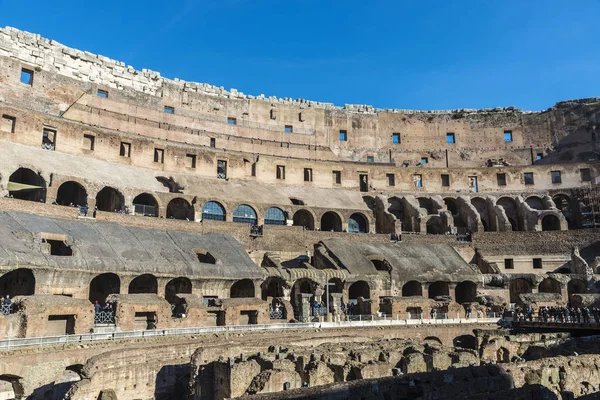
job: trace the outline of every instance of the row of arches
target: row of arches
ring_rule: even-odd
[[[457,284],[455,288],[455,301],[460,304],[475,302],[477,294],[476,285],[473,281],[464,281]],[[428,288],[428,298],[433,299],[441,297],[450,296],[450,288],[448,283],[443,281],[437,281],[430,284]],[[415,281],[409,281],[403,285],[401,293],[403,297],[423,296],[423,290],[422,283]]]
[[[511,279],[509,286],[510,298],[511,303],[517,303],[520,301],[519,296],[522,294],[532,293],[533,289],[532,283],[529,280],[522,278]],[[559,281],[551,277],[547,277],[540,282],[537,287],[538,293],[553,293],[562,294],[563,286]],[[567,284],[567,293],[570,301],[572,294],[580,294],[587,293],[588,289],[587,283],[581,279],[573,278]]]

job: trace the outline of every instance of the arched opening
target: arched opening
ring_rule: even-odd
[[[499,363],[506,363],[510,362],[510,355],[509,351],[506,348],[502,347],[501,348],[497,350],[497,357],[496,362]]]
[[[105,187],[96,195],[96,206],[100,211],[111,212],[116,212],[124,210],[124,203],[125,205],[124,197],[118,190],[111,187]]]
[[[359,213],[355,213],[350,216],[348,223],[348,232],[361,233],[368,233],[368,224],[367,220],[365,216]]]
[[[157,217],[159,212],[158,203],[154,196],[148,193],[143,193],[136,196],[133,200],[133,205],[135,214],[140,215],[152,217]]]
[[[573,279],[568,282],[567,287],[568,296],[570,302],[572,299],[572,295],[577,294],[583,294],[587,293],[587,286],[586,282],[580,279]]]
[[[542,218],[542,231],[545,231],[560,230],[560,221],[558,217],[554,215],[550,214],[548,214]]]
[[[230,291],[230,298],[250,298],[255,297],[255,287],[253,282],[249,279],[243,279],[236,282],[231,286]]]
[[[18,376],[8,374],[0,375],[0,384],[2,388],[2,394],[6,396],[2,398],[11,399],[20,399],[24,398],[24,391],[23,386],[21,382],[23,378]]]
[[[453,343],[454,347],[475,350],[477,349],[477,340],[475,336],[473,335],[460,335],[453,340]]]
[[[475,302],[477,294],[476,284],[471,281],[463,281],[456,286],[455,291],[455,296],[456,302],[460,304],[467,303],[471,303]]]
[[[571,206],[571,199],[567,196],[563,194],[560,194],[553,197],[553,201],[558,209],[561,211],[568,223],[568,228],[571,229],[575,228],[573,210]]]
[[[491,227],[490,222],[489,211],[487,206],[487,202],[483,199],[479,197],[471,198],[471,204],[475,207],[477,211],[480,216],[483,227],[484,227],[484,231],[490,231]]]
[[[202,220],[209,220],[226,221],[226,213],[224,207],[219,203],[215,201],[209,201],[205,203],[202,209]]]
[[[287,217],[284,211],[277,207],[271,207],[265,212],[264,221],[264,225],[286,225]]]
[[[561,285],[556,279],[552,278],[548,277],[550,278],[546,278],[539,284],[538,288],[538,292],[541,293],[556,293],[561,294]]]
[[[89,293],[89,298],[90,302],[94,303],[97,301],[101,304],[105,303],[107,297],[112,294],[120,294],[120,279],[117,274],[111,273],[105,273],[97,276],[93,278],[90,284]]]
[[[377,271],[390,272],[392,268],[390,264],[384,259],[370,259],[371,262]]]
[[[69,390],[74,384],[82,379],[82,373],[83,365],[79,364],[75,365],[72,365],[66,368],[62,375],[58,379],[54,381],[51,388],[51,392],[47,391],[44,396],[50,396],[46,398],[59,399],[63,399]],[[48,395],[51,393],[51,396]]]
[[[83,186],[79,183],[74,181],[68,181],[61,184],[58,189],[56,202],[60,205],[65,206],[85,206],[87,203],[87,192]]]
[[[437,337],[435,336],[428,336],[423,339],[424,341],[428,341],[435,342],[441,345],[443,345],[442,341]]]
[[[46,196],[46,183],[41,175],[27,168],[18,168],[9,178],[8,187],[9,195],[17,199],[40,202],[40,201],[45,202]]]
[[[544,204],[543,199],[537,196],[529,196],[525,201],[532,209],[539,210],[546,210],[547,208]]]
[[[518,214],[518,208],[517,204],[513,198],[507,197],[502,197],[497,200],[496,204],[504,209],[506,215],[508,219],[511,224],[512,231],[516,231],[520,230],[518,223],[519,219]]]
[[[454,198],[443,198],[444,202],[447,208],[451,213],[454,216],[458,214],[458,207]]]
[[[295,305],[299,304],[300,298],[299,298],[301,294],[314,294],[314,290],[317,286],[317,283],[308,278],[302,278],[297,280],[294,284],[292,288],[292,301]]]
[[[370,299],[370,287],[366,281],[358,281],[349,286],[348,292],[348,296],[350,301],[356,301],[359,297],[363,297],[365,299]]]
[[[420,208],[422,208],[426,209],[428,214],[436,214],[437,212],[434,206],[432,198],[424,197],[417,198]]]
[[[410,281],[406,283],[405,283],[402,288],[402,297],[406,297],[417,296],[422,297],[422,285],[420,282],[414,281]]]
[[[35,294],[35,278],[31,269],[20,268],[6,273],[0,277],[0,295],[4,298],[7,294],[11,298],[22,295],[26,296]]]
[[[192,294],[192,283],[189,278],[183,277],[179,277],[169,281],[165,288],[165,299],[171,304],[177,304],[181,299],[176,295],[181,294]]]
[[[441,281],[436,281],[438,282],[431,283],[429,286],[428,293],[428,297],[431,299],[436,299],[437,297],[448,296],[449,296],[449,288],[448,283]]]
[[[158,294],[158,287],[157,278],[150,274],[144,274],[133,279],[129,285],[128,292],[130,294],[142,294],[147,293]]]
[[[343,293],[343,283],[341,279],[337,278],[331,278],[328,282],[329,285],[328,290],[330,297],[329,302],[330,300],[330,312],[333,308],[333,306],[334,298],[330,295],[334,293],[339,293],[339,294]],[[322,301],[323,305],[327,305],[327,291],[325,290],[324,289],[322,297]]]
[[[426,227],[427,234],[445,234],[446,230],[444,224],[442,220],[439,216],[432,216],[427,220]]]
[[[308,210],[300,209],[295,212],[293,218],[293,226],[302,226],[308,230],[314,230],[314,219],[312,214]]]
[[[404,222],[405,220],[405,212],[404,205],[402,199],[401,199],[397,197],[392,197],[388,199],[389,206],[388,208],[388,212],[389,212],[395,216],[396,216],[397,220]],[[403,226],[403,230],[407,230],[404,228]]]
[[[286,285],[284,279],[279,277],[268,277],[261,285],[261,299],[267,301],[268,297],[277,298],[284,297],[284,289]]]
[[[194,206],[192,205],[186,200],[182,198],[174,198],[168,203],[166,217],[169,219],[173,219],[193,221],[195,218],[195,213]]]
[[[342,232],[342,226],[341,219],[337,213],[329,211],[324,214],[321,218],[321,231],[329,231]]]
[[[530,283],[526,280],[522,278],[517,278],[512,280],[511,280],[509,285],[510,301],[512,303],[520,303],[519,295],[525,293],[531,293],[532,289]]]
[[[245,204],[241,204],[235,209],[233,213],[233,222],[246,223],[246,224],[257,225],[257,215],[255,211],[251,206]]]

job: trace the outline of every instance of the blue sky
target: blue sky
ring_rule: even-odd
[[[383,108],[436,109],[477,108],[513,105],[520,108],[538,110],[550,107],[557,101],[575,98],[600,96],[600,0],[557,1],[553,0],[431,0],[409,1],[246,0],[96,1],[28,1],[0,0],[0,26],[11,26],[40,34],[69,46],[114,58],[138,69],[147,68],[160,72],[164,76],[234,88],[248,94],[261,94],[332,102],[336,104],[367,104]]]

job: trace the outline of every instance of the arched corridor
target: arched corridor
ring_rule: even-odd
[[[429,286],[428,293],[428,297],[431,299],[435,299],[436,297],[445,296],[449,296],[449,286],[447,282],[439,281],[432,283]]]
[[[414,281],[410,281],[406,283],[405,283],[402,288],[402,297],[418,296],[422,296],[423,295],[422,290],[422,286],[420,282]]]
[[[302,226],[308,230],[314,230],[314,219],[312,214],[308,210],[300,209],[295,212],[293,218],[293,226]]]
[[[178,294],[192,294],[192,284],[189,278],[183,277],[179,277],[169,281],[165,288],[165,298],[168,302],[172,304],[176,304],[178,300]]]
[[[72,205],[75,206],[84,206],[88,203],[87,196],[88,198],[87,192],[83,186],[79,183],[74,181],[69,181],[62,183],[58,189],[56,201],[59,205],[68,206]]]
[[[4,297],[8,295],[12,298],[19,295],[31,295],[35,294],[35,286],[36,282],[32,270],[23,268],[20,268],[6,273],[0,277],[0,296]]]
[[[350,216],[348,223],[348,232],[361,233],[368,233],[369,229],[368,228],[368,224],[367,220],[365,216],[359,213],[355,213]]]
[[[342,223],[340,217],[335,212],[329,211],[324,214],[321,218],[321,231],[329,231],[342,232]]]
[[[455,296],[456,302],[460,304],[467,303],[472,303],[476,301],[477,292],[477,288],[475,283],[471,281],[463,281],[456,286],[455,291]]]
[[[532,288],[529,282],[522,278],[511,279],[509,286],[510,300],[511,303],[521,303],[519,296],[521,294],[528,293],[532,293]]]
[[[561,294],[561,285],[556,279],[548,277],[549,278],[546,278],[539,284],[538,289],[539,293],[556,293]]]
[[[370,299],[370,289],[369,284],[365,281],[357,281],[350,285],[348,292],[348,297],[350,301],[355,300],[362,296],[365,299]]]
[[[124,210],[125,200],[124,202],[124,197],[118,190],[111,187],[105,187],[96,195],[96,205],[99,211],[112,212]]]
[[[117,274],[111,273],[105,273],[97,276],[93,278],[90,284],[89,293],[89,298],[90,302],[95,303],[96,300],[103,305],[108,295],[115,294],[120,294],[120,279]]]
[[[231,286],[230,291],[230,298],[250,298],[255,297],[255,287],[253,282],[249,279],[243,279],[236,282]]]
[[[136,196],[133,200],[133,205],[135,214],[140,215],[152,217],[158,217],[159,211],[158,203],[155,197],[148,193],[143,193]]]
[[[158,287],[157,278],[150,274],[145,274],[140,276],[139,276],[132,280],[129,286],[128,291],[129,294],[144,294],[142,293],[157,294],[158,292]]]
[[[542,218],[541,224],[542,230],[543,231],[561,230],[560,224],[560,221],[558,217],[554,215],[550,214],[547,215]]]
[[[492,231],[491,226],[490,213],[485,199],[479,197],[475,197],[471,199],[471,203],[476,209],[481,219],[482,224],[485,231]]]
[[[39,174],[27,168],[20,168],[10,175],[7,187],[9,191],[9,195],[17,199],[40,202],[41,201],[45,202],[46,198],[46,183],[43,177]]]
[[[174,198],[168,203],[167,208],[167,212],[166,217],[169,219],[173,219],[194,221],[194,207],[186,200],[182,198]]]
[[[268,297],[279,298],[284,296],[284,288],[286,284],[284,279],[279,277],[268,277],[261,285],[261,298],[266,301]]]
[[[547,208],[544,203],[543,199],[537,196],[529,196],[525,201],[532,209],[537,210],[546,210]]]
[[[512,231],[519,231],[520,229],[518,212],[518,208],[517,204],[515,200],[509,197],[502,197],[497,200],[496,204],[504,209],[504,211],[511,225]]]

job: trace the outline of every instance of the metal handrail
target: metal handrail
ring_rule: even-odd
[[[23,348],[63,345],[69,343],[84,343],[100,341],[111,341],[146,338],[151,337],[165,337],[228,332],[272,331],[323,328],[332,328],[362,326],[403,326],[421,324],[425,325],[434,324],[454,324],[498,323],[499,319],[493,318],[478,318],[466,319],[462,318],[439,320],[426,319],[416,320],[406,320],[383,317],[384,319],[369,316],[370,318],[357,321],[318,322],[251,325],[239,325],[185,328],[174,328],[115,332],[109,333],[96,333],[26,338],[19,338],[0,340],[0,351],[8,351]]]

